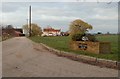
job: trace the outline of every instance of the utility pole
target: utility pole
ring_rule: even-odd
[[[29,37],[31,37],[31,4],[29,7]]]

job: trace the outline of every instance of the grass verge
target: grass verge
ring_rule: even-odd
[[[35,42],[39,43],[43,43],[53,48],[64,51],[72,53],[81,54],[90,56],[94,57],[107,59],[114,60],[118,60],[118,35],[103,35],[105,36],[102,35],[100,36],[96,36],[99,41],[106,41],[111,42],[111,48],[112,50],[110,54],[94,54],[89,52],[81,51],[75,51],[70,49],[69,46],[70,37],[69,36],[67,37],[63,36],[51,37],[42,37],[36,36],[28,38]]]

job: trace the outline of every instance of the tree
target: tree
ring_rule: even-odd
[[[12,25],[8,25],[7,24],[6,29],[14,29]]]
[[[103,33],[101,32],[96,33],[99,35]]]
[[[42,31],[41,26],[40,28],[37,24],[33,23],[31,25],[31,34],[32,36],[41,35],[42,33]],[[25,33],[29,33],[29,29],[28,24],[24,25],[23,24],[23,29],[27,32]]]
[[[8,34],[13,36],[14,32],[14,30],[13,25],[7,25],[4,29],[7,34],[8,32]]]
[[[86,32],[90,29],[92,29],[92,26],[89,24],[79,19],[76,20],[72,21],[74,22],[71,22],[69,30],[70,31],[70,35],[79,34],[85,34],[85,32]]]
[[[105,33],[108,35],[111,33],[109,32]]]

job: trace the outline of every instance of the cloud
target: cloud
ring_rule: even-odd
[[[103,20],[118,20],[118,8],[115,7],[109,8],[97,7],[93,9],[93,11],[95,14],[91,16],[92,19]]]
[[[7,2],[5,3],[3,3],[2,6],[2,12],[6,13],[10,12],[14,12],[20,9],[18,8],[22,8],[20,7],[21,5],[20,4],[14,5],[13,4],[15,3]]]
[[[40,15],[40,19],[43,20],[49,21],[47,20],[51,21],[49,20],[56,21],[71,21],[79,18],[75,17],[72,16],[70,17],[64,16],[56,16],[44,15]]]
[[[99,29],[104,32],[112,29],[115,28],[114,33],[116,30],[118,22],[117,24],[118,13],[117,8],[118,7],[112,7],[117,3],[113,3],[109,5],[108,5],[105,3],[100,3],[98,4],[93,2],[89,3],[78,3],[72,2],[74,3],[64,2],[59,2],[61,3],[54,2],[48,3],[50,2],[41,2],[35,3],[37,2],[27,3],[21,2],[19,3],[12,2],[8,3],[3,3],[3,7],[2,16],[0,16],[1,17],[3,17],[3,22],[1,23],[7,24],[11,24],[17,27],[20,27],[28,22],[26,20],[28,17],[28,9],[30,4],[32,7],[32,22],[39,24],[42,27],[47,27],[45,26],[50,25],[57,28],[61,28],[65,31],[68,30],[70,22],[74,20],[79,18],[80,19],[84,20],[84,21],[89,23],[89,24],[93,25],[94,29],[92,29],[97,31]],[[109,29],[107,29],[101,28],[101,27],[105,27]],[[112,27],[109,27],[110,26]]]
[[[118,15],[110,16],[108,16],[96,14],[96,15],[92,17],[93,19],[104,20],[117,20],[118,19]]]

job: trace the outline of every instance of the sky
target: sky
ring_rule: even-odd
[[[117,2],[113,2],[109,4],[110,3],[102,2],[98,2],[100,3],[94,2],[3,2],[1,8],[2,6],[2,11],[1,9],[2,15],[0,15],[0,18],[2,18],[2,23],[0,23],[1,24],[6,25],[10,24],[14,26],[16,28],[20,28],[25,24],[27,23],[29,6],[31,5],[32,7],[32,23],[36,23],[37,24],[41,27],[44,28],[48,26],[50,26],[56,29],[60,29],[63,31],[67,31],[69,30],[69,26],[71,22],[77,19],[80,19],[92,25],[93,26],[93,30],[90,30],[90,33],[94,33],[101,32],[106,33],[108,32],[113,33],[117,33],[118,31],[118,4]]]

